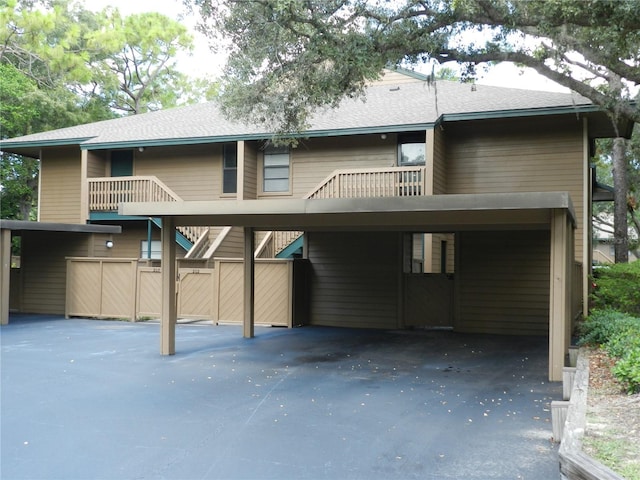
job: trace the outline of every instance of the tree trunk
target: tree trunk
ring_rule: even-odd
[[[616,138],[613,143],[612,160],[613,170],[612,168],[614,188],[614,241],[615,263],[628,263],[629,244],[628,239],[627,204],[628,188],[628,183],[625,154],[626,152],[626,140],[623,138]]]

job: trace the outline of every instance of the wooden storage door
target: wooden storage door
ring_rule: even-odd
[[[178,297],[178,318],[213,319],[214,313],[214,269],[179,269]]]
[[[452,307],[453,303],[453,276],[444,274],[404,274],[404,326],[425,327],[453,327]]]

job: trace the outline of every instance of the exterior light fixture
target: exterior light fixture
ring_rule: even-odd
[[[138,146],[138,151],[142,153],[143,151],[144,153],[144,147],[140,146],[139,148]]]
[[[111,249],[114,245],[113,241],[111,240],[107,240],[105,243],[106,248]]]

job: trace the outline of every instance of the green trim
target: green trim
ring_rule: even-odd
[[[304,235],[302,235],[296,239],[276,255],[276,258],[291,258],[293,255],[295,253],[303,248],[304,241],[303,239]]]
[[[470,120],[476,120],[502,118],[509,118],[535,116],[550,115],[555,115],[598,112],[602,110],[594,105],[585,105],[583,106],[573,106],[553,107],[535,108],[516,110],[501,110],[481,112],[476,112],[453,114],[442,114],[443,122],[448,122]]]
[[[433,122],[427,122],[411,124],[380,125],[376,126],[321,130],[311,130],[300,133],[291,134],[291,138],[314,138],[323,137],[389,133],[416,130],[429,130],[444,122],[537,116],[601,112],[600,107],[593,105],[578,105],[571,106],[536,108],[513,110],[503,110],[449,114],[443,114]],[[273,133],[263,132],[262,133],[186,138],[129,141],[123,142],[90,142],[79,145],[82,150],[93,150],[115,148],[127,148],[173,146],[258,140],[267,140],[273,137]]]
[[[0,148],[23,148],[38,147],[61,146],[71,146],[80,144],[98,136],[96,135],[92,136],[52,140],[34,140],[23,142],[15,142],[4,140],[0,140]]]
[[[259,141],[265,141],[273,138],[274,134],[265,132],[255,134],[202,137],[197,137],[173,139],[146,140],[119,142],[89,143],[79,145],[82,150],[95,150],[121,148],[156,147],[163,146],[178,146],[200,144],[258,140]],[[411,124],[391,125],[324,130],[312,130],[289,135],[293,138],[303,138],[356,135],[365,134],[377,134],[411,130],[423,130],[433,129],[437,122],[424,122],[426,123]]]
[[[185,236],[176,229],[175,232],[175,239],[176,243],[182,247],[185,251],[189,251],[193,245]],[[162,218],[150,218],[151,221],[157,226],[162,229]]]
[[[131,216],[119,215],[117,211],[112,211],[108,212],[90,212],[89,221],[112,221],[114,220],[119,221],[147,221],[149,217],[143,216]]]
[[[159,228],[162,229],[162,222],[160,218],[154,218],[146,216],[138,216],[120,215],[116,212],[91,212],[89,222],[110,221],[149,221],[149,220]],[[185,251],[189,251],[193,245],[183,234],[176,229],[176,243],[182,247]]]

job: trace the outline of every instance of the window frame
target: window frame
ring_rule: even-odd
[[[151,240],[151,258],[147,257],[148,250],[147,245],[148,239],[140,240],[140,259],[151,260],[161,260],[162,248],[161,240]]]
[[[398,134],[397,145],[397,155],[396,162],[399,167],[424,166],[426,166],[427,155],[426,136],[426,132],[417,132],[402,134]],[[405,145],[421,145],[424,152],[424,160],[421,162],[402,162],[402,147]]]
[[[262,166],[261,171],[262,175],[261,182],[261,193],[268,195],[274,195],[291,194],[291,170],[292,172],[291,149],[287,146],[277,146],[269,145],[264,148],[262,156]],[[270,178],[268,173],[269,169],[277,170],[278,169],[284,170],[285,166],[280,164],[271,165],[267,165],[267,159],[273,156],[284,156],[286,153],[287,163],[286,168],[287,176],[274,176]],[[286,180],[286,188],[273,190],[267,188],[267,181],[282,181]]]
[[[222,183],[221,187],[223,195],[228,195],[230,196],[237,195],[238,165],[238,154],[237,143],[225,143],[222,147]],[[227,185],[226,178],[227,174],[232,174],[234,171],[233,175],[234,179],[233,186],[233,191],[228,191],[224,188],[229,185]],[[235,154],[235,167],[231,167],[227,166],[227,162],[228,158],[227,152],[231,151],[232,149]]]

